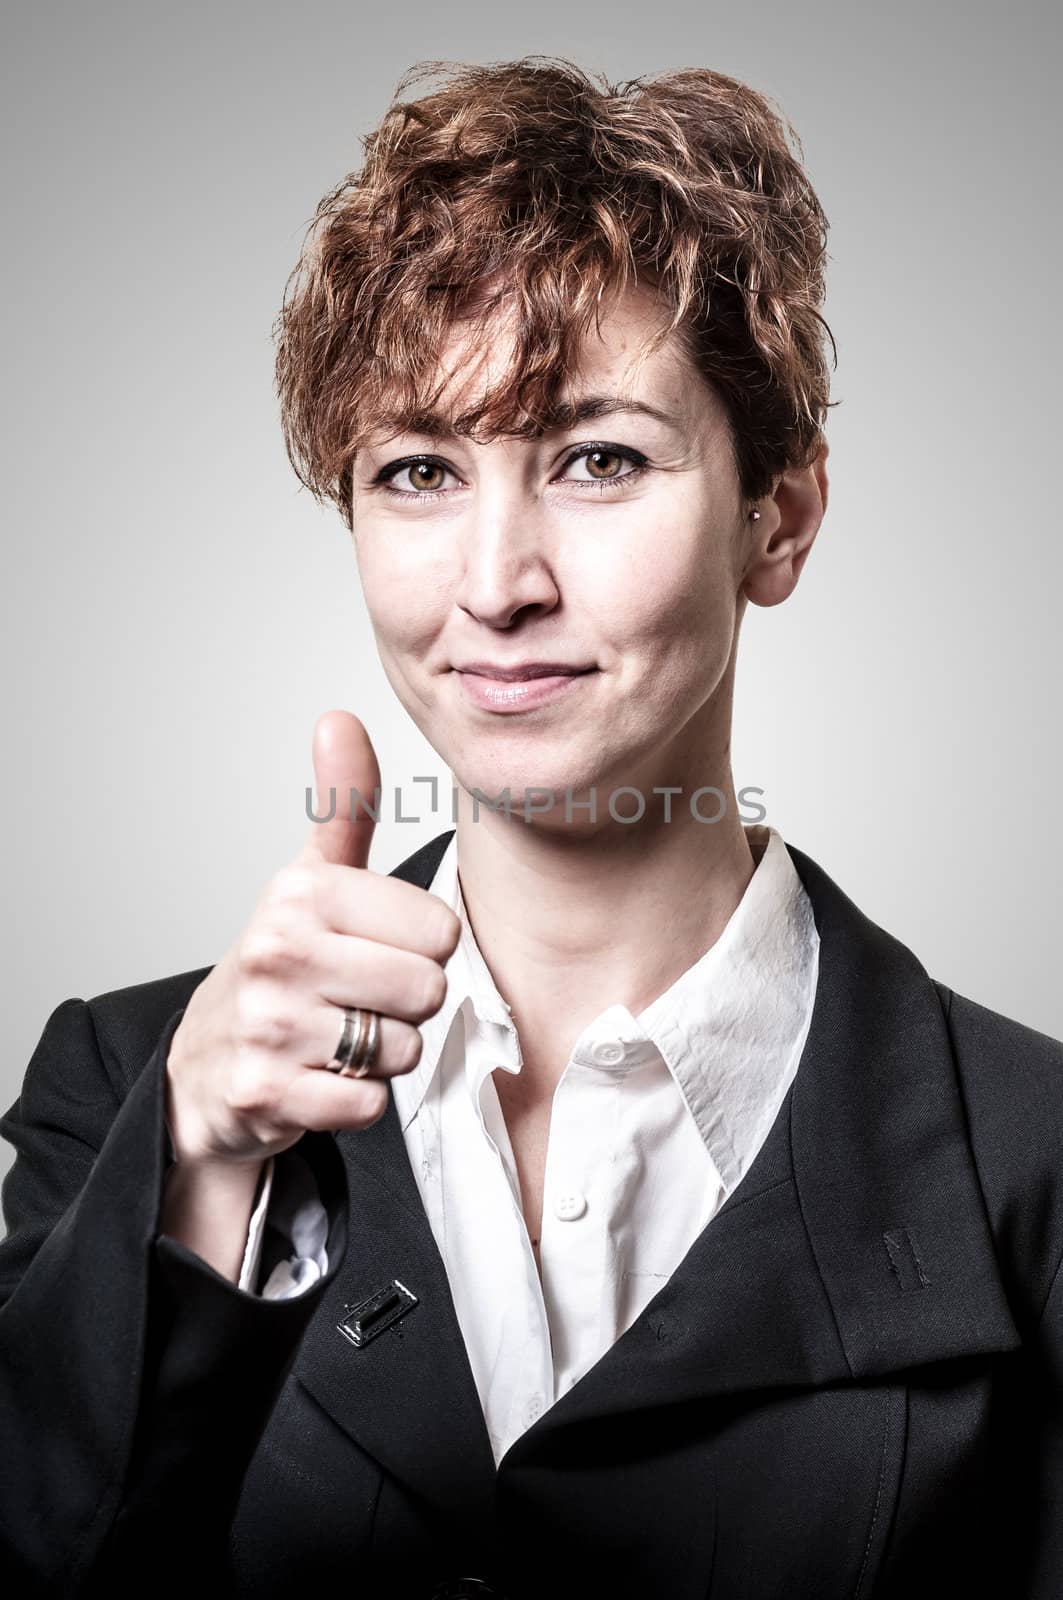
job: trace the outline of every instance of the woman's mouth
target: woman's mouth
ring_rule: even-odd
[[[572,692],[575,686],[595,672],[597,668],[571,666],[567,664],[535,662],[507,668],[490,663],[475,663],[455,670],[460,678],[463,692],[472,704],[489,711],[511,713],[538,708]]]

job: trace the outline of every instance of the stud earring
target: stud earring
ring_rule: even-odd
[[[750,514],[752,520],[756,520],[760,519],[761,515],[759,510],[754,509]]]

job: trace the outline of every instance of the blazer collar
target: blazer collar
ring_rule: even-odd
[[[798,1072],[761,1150],[743,1179],[636,1322],[508,1451],[497,1470],[529,1462],[600,1418],[696,1399],[872,1378],[924,1364],[1015,1348],[1021,1341],[1001,1285],[939,995],[913,952],[867,918],[809,856],[787,844],[813,908],[821,943],[816,1001]],[[497,1473],[442,1261],[421,1202],[392,1099],[386,1114],[369,1129],[336,1134],[349,1185],[348,1241],[344,1264],[307,1330],[294,1371],[304,1385],[360,1445],[460,1528],[477,1525],[492,1503]],[[358,1350],[337,1329],[345,1311],[396,1277],[420,1298],[396,1327]],[[428,888],[450,836],[448,831],[401,864],[393,874]]]

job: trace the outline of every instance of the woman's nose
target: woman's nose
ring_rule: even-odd
[[[559,594],[552,554],[537,509],[525,502],[507,502],[471,511],[460,536],[462,544],[462,570],[457,599],[462,610],[493,628],[510,628],[523,612],[531,615],[548,612],[558,604]]]

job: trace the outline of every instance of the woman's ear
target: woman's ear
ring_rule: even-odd
[[[827,508],[829,487],[826,463],[829,447],[825,439],[813,461],[805,467],[787,469],[775,477],[772,494],[756,504],[761,516],[752,523],[753,534],[740,590],[752,604],[771,607],[787,599],[795,588]]]

